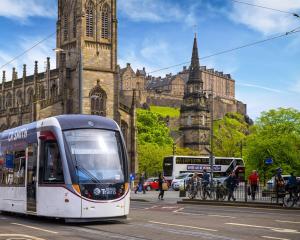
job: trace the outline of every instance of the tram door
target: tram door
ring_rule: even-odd
[[[27,149],[27,155],[26,153],[27,161],[27,212],[36,213],[36,199],[37,179],[37,159],[36,148],[36,144],[32,145],[29,145]]]

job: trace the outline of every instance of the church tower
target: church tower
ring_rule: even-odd
[[[204,155],[208,155],[209,143],[209,136],[210,131],[209,124],[209,113],[208,100],[206,94],[204,93],[202,76],[200,68],[198,53],[197,40],[196,35],[194,39],[193,49],[190,68],[189,69],[189,78],[186,84],[183,100],[180,111],[180,129],[184,135],[184,147],[187,147],[199,152],[199,154]]]
[[[65,113],[74,113],[93,114],[110,117],[116,119],[118,114],[118,104],[117,51],[117,29],[116,6],[116,0],[58,0],[57,42],[57,68],[62,69],[67,69],[66,71],[62,70],[59,81],[59,93],[63,96],[64,110]]]

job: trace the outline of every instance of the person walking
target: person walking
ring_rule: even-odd
[[[158,180],[159,188],[159,192],[160,190],[158,197],[158,199],[163,200],[164,200],[164,194],[163,183],[165,182],[164,179],[164,178],[160,172],[159,175]]]
[[[250,186],[250,191],[252,199],[253,200],[255,200],[255,196],[257,191],[258,191],[259,177],[259,176],[256,170],[253,170],[251,174],[250,174],[248,178],[248,182]]]
[[[234,196],[234,191],[237,186],[238,183],[237,180],[236,176],[234,172],[232,172],[226,180],[226,186],[228,190],[228,201],[230,201],[232,197],[233,201],[236,201],[236,198]]]
[[[277,198],[277,203],[279,198],[283,198],[285,193],[285,184],[284,180],[282,176],[282,170],[281,168],[277,168],[276,170],[277,172],[275,176],[275,190]]]
[[[143,172],[140,176],[138,184],[135,190],[135,194],[140,190],[138,189],[142,189],[144,195],[146,193],[144,185],[145,181],[145,173]]]

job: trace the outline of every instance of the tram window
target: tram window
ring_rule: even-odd
[[[44,162],[43,166],[44,168],[43,175],[43,179],[42,179],[44,183],[63,183],[64,181],[63,170],[60,155],[58,146],[56,142],[47,142],[45,143]]]
[[[25,183],[25,150],[21,151],[15,152],[7,152],[4,156],[4,157],[0,162],[0,184],[3,185],[24,185]]]
[[[21,151],[19,152],[15,152],[13,163],[14,167],[13,174],[13,184],[16,185],[24,185],[25,183],[25,151]]]

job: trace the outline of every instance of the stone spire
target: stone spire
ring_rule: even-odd
[[[2,84],[4,84],[6,80],[6,71],[3,71],[2,74]]]
[[[199,58],[198,53],[197,39],[196,34],[194,38],[193,50],[192,54],[191,63],[189,71],[189,78],[187,83],[202,83],[201,86],[203,83],[200,68]]]

